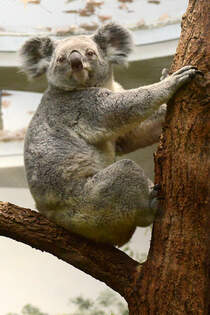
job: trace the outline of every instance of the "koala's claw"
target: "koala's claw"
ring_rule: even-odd
[[[188,66],[185,66],[178,70],[173,73],[172,76],[175,76],[185,73],[190,70],[197,70],[197,68],[196,67],[191,65],[186,65]]]
[[[160,79],[160,81],[170,78],[170,77],[175,78],[177,79],[177,83],[178,83],[177,87],[179,88],[181,86],[185,83],[192,79],[197,75],[199,75],[204,76],[202,72],[196,67],[194,66],[189,65],[185,66],[175,72],[170,76],[168,72],[168,69],[164,68],[162,71],[162,75]]]
[[[201,71],[197,69],[196,74],[197,75],[202,75],[200,76],[204,77],[204,73]]]
[[[192,66],[185,66],[174,73],[172,74],[172,78],[175,78],[177,83],[178,83],[177,86],[178,88],[192,79],[198,74],[201,75],[202,72],[201,71],[196,68],[198,67]]]
[[[161,189],[161,185],[159,184],[155,184],[153,188],[153,190],[158,191],[158,193]]]
[[[157,196],[161,189],[161,185],[159,184],[154,185],[151,189],[150,194],[150,199],[152,202],[152,199],[156,199]]]
[[[202,75],[203,77],[203,73],[199,70],[198,69],[197,67],[193,66],[186,66],[178,70],[174,73],[173,72],[172,76],[178,76],[176,77],[182,76],[182,77],[186,75],[190,76],[188,77],[193,77],[197,74]]]

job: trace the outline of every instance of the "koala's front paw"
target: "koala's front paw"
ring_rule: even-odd
[[[178,88],[184,84],[188,82],[196,76],[197,74],[202,75],[204,74],[195,67],[190,65],[188,66],[186,66],[180,69],[171,75],[170,77],[176,80],[176,87]]]

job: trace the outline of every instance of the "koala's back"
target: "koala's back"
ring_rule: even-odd
[[[88,98],[83,96],[80,93],[63,92],[48,89],[45,93],[39,106],[28,128],[25,143],[24,153],[25,159],[25,166],[28,183],[37,205],[37,207],[40,211],[40,205],[44,209],[58,205],[64,205],[64,200],[70,200],[70,196],[74,198],[80,197],[82,188],[88,177],[92,176],[105,167],[112,163],[115,157],[114,142],[110,141],[100,143],[96,146],[89,143],[77,132],[79,121],[83,121],[82,125],[88,123],[87,110],[84,100]]]

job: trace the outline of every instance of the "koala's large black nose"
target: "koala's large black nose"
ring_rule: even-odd
[[[74,71],[79,71],[83,69],[82,56],[80,53],[75,50],[76,51],[72,51],[72,53],[70,55],[70,62],[71,66]]]

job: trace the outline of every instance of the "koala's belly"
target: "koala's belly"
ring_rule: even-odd
[[[64,159],[63,163],[60,163],[59,168],[62,178],[66,180],[81,181],[82,179],[86,179],[94,175],[101,170],[105,168],[111,164],[115,161],[115,146],[114,142],[109,141],[98,144],[97,146],[92,146],[87,145],[86,149],[78,150],[73,154],[66,155],[66,159]]]

